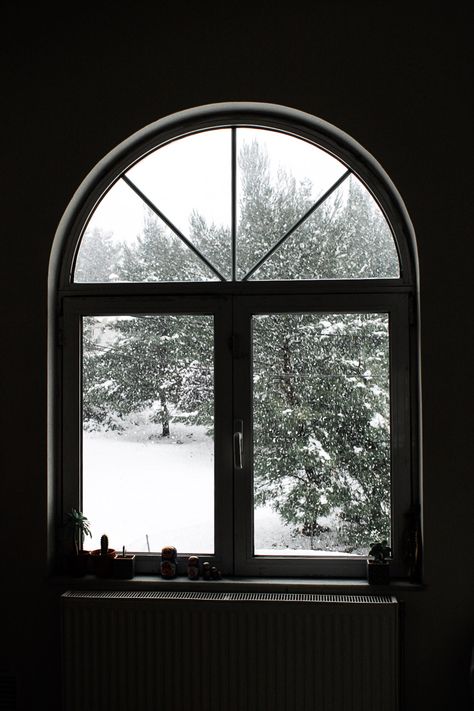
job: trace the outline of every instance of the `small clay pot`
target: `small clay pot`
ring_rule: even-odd
[[[100,549],[96,549],[91,552],[92,566],[92,570],[95,575],[99,577],[112,577],[113,571],[113,561],[116,553],[115,549],[108,548],[107,555],[102,555]]]

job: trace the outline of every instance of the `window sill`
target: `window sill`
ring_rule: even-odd
[[[53,576],[50,580],[51,584],[59,589],[86,590],[166,590],[232,592],[285,592],[289,593],[318,592],[347,593],[360,594],[395,593],[405,591],[417,591],[425,589],[425,584],[399,580],[392,580],[389,585],[371,585],[364,579],[355,579],[273,578],[251,578],[241,577],[223,578],[217,581],[210,581],[201,579],[192,581],[183,576],[168,580],[152,575],[138,575],[129,580],[109,578],[101,578],[91,575],[80,578],[65,576]]]

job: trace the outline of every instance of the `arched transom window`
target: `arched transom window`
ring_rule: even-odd
[[[74,281],[78,283],[99,282],[177,282],[398,278],[400,274],[396,244],[389,224],[376,200],[354,172],[341,161],[321,148],[298,137],[263,128],[235,127],[208,130],[178,138],[150,152],[121,174],[98,204],[88,220],[75,264]]]

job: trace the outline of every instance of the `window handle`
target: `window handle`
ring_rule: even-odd
[[[234,465],[236,469],[242,469],[243,465],[243,424],[242,420],[236,420],[235,425],[235,429],[233,437],[234,455]]]

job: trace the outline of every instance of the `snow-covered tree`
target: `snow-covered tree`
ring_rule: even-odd
[[[107,336],[106,341],[89,343],[84,349],[84,378],[83,383],[84,417],[90,419],[89,426],[93,427],[95,422],[120,429],[120,417],[149,408],[151,421],[160,425],[163,438],[169,436],[172,419],[198,424],[212,422],[212,356],[212,330],[209,317],[198,315],[157,314],[107,318],[103,331]]]
[[[383,316],[363,314],[292,314],[259,315],[254,321],[254,486],[257,504],[268,503],[279,512],[284,521],[294,526],[297,532],[310,538],[312,547],[317,547],[317,537],[328,527],[328,515],[342,545],[351,548],[387,533],[390,483],[387,324]]]
[[[168,228],[146,207],[144,213],[144,225],[142,233],[138,236],[136,242],[123,245],[123,258],[119,273],[121,281],[130,282],[154,282],[195,281],[208,280],[212,274],[204,263]]]
[[[117,280],[121,258],[122,246],[115,241],[112,234],[96,228],[85,232],[81,242],[76,261],[74,276],[76,282],[103,283]]]
[[[311,206],[311,186],[309,182],[297,183],[293,176],[280,169],[274,174],[271,169],[270,161],[267,153],[256,140],[243,145],[239,157],[241,184],[240,194],[237,249],[239,277],[243,277],[296,222]],[[274,275],[274,269],[266,272],[264,278],[281,278],[281,275]],[[258,277],[264,274],[259,270]],[[274,265],[274,257],[270,263]]]
[[[110,427],[120,428],[120,417],[149,407],[151,421],[161,424],[161,434],[165,437],[170,434],[170,423],[172,418],[210,426],[212,417],[212,331],[206,317],[186,315],[156,314],[94,320],[95,329],[101,328],[101,339],[92,338],[90,325],[85,326],[84,370],[83,383],[84,417],[91,428],[95,422]],[[136,244],[124,244],[122,261],[118,271],[119,280],[127,282],[170,281],[181,280],[185,277],[199,279],[208,278],[207,267],[194,256],[191,251],[164,227],[151,212],[146,211],[143,232],[138,238]]]

